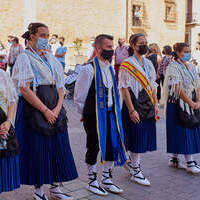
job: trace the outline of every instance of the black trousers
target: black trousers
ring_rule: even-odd
[[[157,99],[160,100],[161,98],[161,84],[163,87],[164,81],[164,77],[162,74],[159,79],[156,80],[157,85],[158,83],[157,92]]]
[[[87,164],[93,165],[97,163],[97,158],[99,151],[99,140],[98,138],[96,116],[84,116],[84,119],[83,124],[87,135],[86,146],[87,149],[86,156],[85,160]],[[112,145],[111,140],[111,125],[110,121],[109,112],[107,114],[107,132],[106,151],[106,161],[113,161]]]

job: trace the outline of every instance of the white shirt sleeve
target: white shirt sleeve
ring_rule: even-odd
[[[34,80],[34,73],[33,73],[30,61],[28,57],[25,53],[23,53],[18,56],[14,66],[13,71],[12,79],[16,87],[25,87],[27,82],[28,84]]]
[[[74,97],[74,101],[75,105],[76,106],[79,113],[82,114],[85,103],[89,90],[90,87],[94,76],[94,70],[91,64],[89,64],[82,67],[84,68],[79,72],[78,78],[75,85]]]

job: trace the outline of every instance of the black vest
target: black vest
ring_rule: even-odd
[[[85,103],[83,110],[83,118],[89,115],[92,116],[96,117],[96,93],[95,82],[95,78],[93,78],[90,88],[88,92],[88,93]],[[108,105],[108,88],[105,87],[106,91],[106,105]],[[93,67],[94,69],[93,63],[90,63]],[[113,93],[113,88],[112,90],[112,95]],[[114,104],[114,101],[113,102]]]

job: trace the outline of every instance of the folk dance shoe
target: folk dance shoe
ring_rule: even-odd
[[[40,188],[35,188],[35,192],[33,196],[34,200],[48,200],[47,196],[45,195],[43,190],[41,186]]]
[[[179,169],[181,169],[185,170],[187,167],[182,163],[181,162],[177,157],[171,157],[173,158],[169,159],[168,166],[171,167]]]
[[[108,195],[108,194],[99,184],[97,180],[97,173],[95,172],[90,171],[88,175],[89,177],[90,183],[89,181],[88,189],[89,191],[97,195],[104,196]]]
[[[33,196],[34,200],[48,200],[47,196],[43,193],[42,195],[36,193],[35,192]]]
[[[110,169],[109,168],[106,172],[104,169],[102,176],[102,185],[104,188],[106,190],[112,193],[119,194],[123,193],[123,190],[114,184],[113,185],[112,178],[112,170]]]
[[[133,168],[130,156],[129,155],[127,162],[123,165],[124,169],[128,171],[130,173],[131,168]]]
[[[148,186],[150,186],[150,181],[144,176],[140,167],[140,165],[137,167],[132,167],[130,170],[131,177],[131,181],[133,181],[141,185]]]
[[[62,192],[60,189],[60,185],[56,185],[55,184],[51,185],[51,186],[49,190],[51,199],[52,200],[73,200],[75,199],[71,196]]]
[[[186,168],[187,172],[188,172],[192,174],[196,175],[200,173],[200,167],[197,163],[196,161],[189,161],[191,162],[187,162],[187,170]]]

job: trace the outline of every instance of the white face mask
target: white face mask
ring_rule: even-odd
[[[56,43],[56,39],[53,38],[51,41],[54,45]]]

